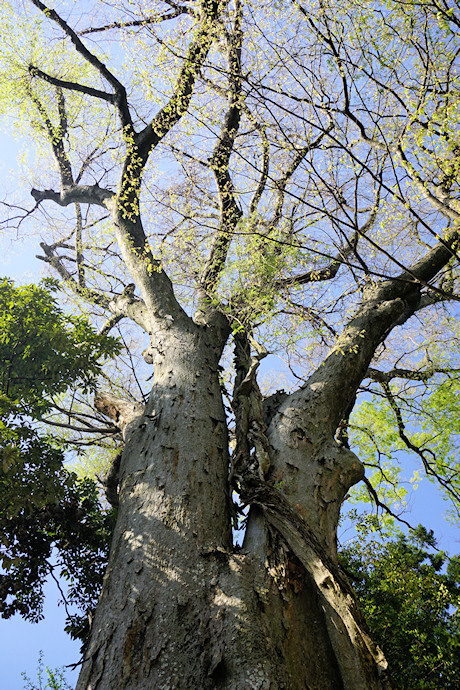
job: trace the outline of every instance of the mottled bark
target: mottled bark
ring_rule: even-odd
[[[146,407],[137,407],[102,394],[96,405],[117,423],[125,438],[116,494],[111,476],[111,495],[120,503],[109,563],[78,682],[77,690],[228,689],[262,688],[294,690],[382,690],[388,687],[385,658],[371,641],[350,587],[336,565],[336,532],[340,506],[349,488],[364,476],[358,457],[334,440],[379,344],[397,323],[403,323],[418,307],[423,286],[448,262],[458,238],[455,230],[397,279],[371,285],[354,317],[349,321],[324,362],[298,392],[273,398],[264,410],[255,375],[263,351],[252,357],[250,332],[242,334],[237,304],[249,309],[238,292],[228,300],[233,309],[219,309],[218,284],[227,263],[231,241],[243,212],[234,188],[230,165],[245,103],[242,64],[242,4],[236,1],[230,30],[225,29],[226,2],[202,0],[193,4],[194,27],[170,98],[139,132],[135,128],[125,87],[59,14],[38,0],[30,1],[69,38],[80,58],[97,71],[107,91],[57,78],[30,64],[30,76],[55,86],[61,127],[57,135],[40,101],[32,97],[49,137],[59,174],[59,190],[31,190],[37,205],[48,201],[63,206],[89,204],[108,211],[120,253],[136,287],[110,297],[86,286],[81,237],[78,241],[76,278],[53,245],[42,244],[45,260],[75,293],[104,308],[111,317],[103,331],[125,316],[136,322],[151,338],[143,358],[154,367],[153,387]],[[198,309],[194,323],[176,298],[169,277],[154,254],[142,224],[139,201],[143,171],[152,150],[173,129],[190,106],[197,79],[215,39],[226,39],[228,50],[227,109],[209,163],[214,173],[220,216],[199,281]],[[75,91],[113,106],[123,134],[124,158],[116,191],[82,183],[72,170],[66,147],[66,123],[63,90]],[[233,325],[243,350],[238,354],[234,407],[237,445],[231,465],[227,424],[219,378],[219,360]],[[331,121],[314,140],[301,146],[276,184],[279,194],[259,246],[263,256],[271,232],[281,224],[286,185],[304,159],[332,129]],[[233,547],[231,492],[235,486],[250,509],[243,549]],[[345,247],[323,271],[309,271],[277,283],[277,287],[332,278],[350,251]],[[268,144],[265,140],[263,169],[251,203],[251,224],[268,177]],[[253,123],[265,136],[265,125]]]
[[[316,420],[307,433],[289,395],[274,414],[267,430],[272,464],[267,480],[258,472],[241,486],[253,505],[243,550],[232,547],[228,438],[217,367],[224,341],[213,329],[187,322],[166,329],[153,353],[155,376],[151,396],[143,414],[128,422],[125,433],[126,442],[120,470],[120,497],[119,514],[103,589],[78,684],[78,690],[99,689],[203,688],[340,689],[387,688],[386,663],[380,651],[373,646],[356,606],[352,591],[335,564],[335,528],[340,503],[349,486],[363,476],[360,463],[350,450],[339,448],[314,410],[314,399],[300,416]],[[281,454],[285,475],[279,475]]]

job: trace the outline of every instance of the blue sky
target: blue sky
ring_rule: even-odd
[[[0,647],[2,651],[1,686],[2,690],[22,690],[24,686],[24,681],[21,675],[24,671],[31,680],[36,681],[39,652],[43,651],[44,664],[52,669],[63,667],[78,662],[80,643],[74,641],[64,632],[65,618],[65,612],[63,606],[57,607],[58,593],[55,582],[48,582],[45,589],[46,594],[44,610],[45,620],[35,624],[25,621],[17,615],[8,620],[0,619]],[[75,686],[78,675],[78,670],[65,669],[65,678],[70,685]]]
[[[0,646],[4,660],[0,683],[2,690],[22,690],[24,683],[20,673],[25,671],[32,680],[36,678],[36,669],[40,649],[44,654],[44,664],[52,668],[59,667],[78,662],[80,642],[74,642],[63,632],[65,613],[63,607],[57,607],[58,592],[55,583],[48,583],[44,612],[46,618],[38,624],[27,623],[17,616],[6,621],[0,618]],[[457,530],[443,519],[446,506],[435,487],[425,480],[414,494],[410,502],[410,512],[404,517],[414,525],[421,523],[428,528],[433,529],[439,541],[439,547],[451,553],[460,553],[460,537]],[[43,265],[34,257],[39,251],[39,238],[20,239],[12,241],[6,238],[0,238],[0,275],[8,275],[21,282],[33,282],[43,274]],[[9,172],[17,172],[15,161],[20,149],[23,144],[2,133],[2,150],[0,164],[0,198],[4,198],[8,194]],[[75,684],[78,672],[68,670],[65,676],[71,685]],[[340,535],[344,542],[350,535],[345,528]]]

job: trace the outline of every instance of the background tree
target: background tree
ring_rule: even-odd
[[[0,389],[0,560],[3,572],[0,576],[0,613],[5,619],[18,612],[28,620],[37,621],[42,617],[44,583],[50,575],[56,580],[56,572],[68,581],[68,594],[63,597],[67,615],[67,631],[74,637],[84,640],[102,581],[113,524],[113,514],[101,510],[97,488],[91,479],[80,480],[64,466],[64,445],[47,433],[42,421],[58,396],[75,384],[86,390],[93,389],[104,359],[114,355],[118,349],[117,341],[109,336],[97,334],[84,318],[65,315],[59,308],[55,299],[56,287],[50,280],[39,286],[16,287],[5,279],[0,282],[0,358],[2,362]],[[70,604],[78,605],[80,612],[71,611]]]
[[[95,407],[110,417],[126,440],[118,474],[119,510],[105,579],[77,687],[174,687],[383,688],[389,685],[386,661],[370,637],[351,588],[337,564],[336,533],[340,507],[350,488],[364,476],[364,467],[348,446],[347,423],[363,381],[388,399],[400,437],[455,503],[458,499],[458,467],[410,437],[399,400],[419,395],[428,381],[447,385],[458,369],[456,352],[444,345],[458,342],[454,321],[458,268],[457,35],[457,7],[433,2],[357,6],[343,3],[159,2],[145,8],[143,3],[91,3],[90,14],[75,16],[73,3],[46,4],[30,0],[26,14],[15,2],[3,7],[5,73],[2,103],[41,145],[32,192],[34,208],[4,200],[8,225],[40,218],[49,229],[40,255],[103,332],[121,328],[131,356],[129,320],[144,333],[143,357],[153,374],[138,365],[123,398],[116,379],[112,390],[97,392]],[[258,382],[259,364],[269,352],[284,353],[299,385],[263,399]],[[232,501],[233,490],[249,511],[242,551],[233,546],[231,528],[240,510]],[[423,388],[395,388],[395,381],[409,381]]]
[[[454,688],[458,686],[460,675],[458,647],[460,642],[458,613],[459,597],[459,556],[450,559],[442,552],[435,550],[436,544],[432,534],[420,526],[409,538],[401,534],[383,544],[374,538],[353,542],[340,552],[339,561],[350,575],[364,614],[374,637],[384,650],[392,671],[393,688],[421,689]]]

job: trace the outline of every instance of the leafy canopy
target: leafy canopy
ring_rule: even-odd
[[[141,213],[149,248],[176,285],[176,294],[191,313],[195,309],[202,284],[224,312],[272,351],[283,355],[297,376],[304,380],[324,356],[367,288],[411,265],[458,224],[460,83],[457,64],[459,20],[454,2],[449,10],[435,2],[312,2],[246,3],[242,31],[234,4],[224,14],[219,34],[197,78],[191,108],[152,153],[142,177]],[[457,440],[458,385],[450,378],[458,372],[458,332],[444,313],[450,300],[458,299],[458,259],[453,245],[452,259],[438,275],[423,286],[415,327],[403,325],[403,337],[398,342],[397,329],[376,354],[377,373],[368,372],[366,388],[386,400],[382,405],[364,404],[355,421],[364,432],[353,439],[367,465],[377,466],[375,482],[385,486],[380,495],[391,503],[402,499],[399,483],[402,449],[418,452],[425,471],[458,492],[458,461],[452,451]],[[71,166],[76,188],[79,184],[117,189],[125,152],[133,143],[122,133],[112,101],[100,97],[107,85],[99,71],[82,58],[54,24],[34,11],[19,14],[15,4],[4,3],[5,27],[16,26],[1,48],[5,73],[2,103],[43,144],[39,188],[67,186]],[[80,36],[106,62],[127,87],[127,100],[138,132],[169,99],[186,51],[194,18],[189,6],[171,22],[151,19],[141,28],[118,25],[116,42],[110,28],[120,16],[126,17],[127,2],[91,3],[103,16],[79,17]],[[114,247],[112,227],[105,222],[106,210],[85,203],[84,215],[76,203],[74,219],[59,206],[45,213],[57,213],[43,259],[69,277],[67,286],[90,300],[100,320],[133,280]],[[77,337],[79,348],[69,342],[45,355],[41,349],[32,357],[26,343],[18,358],[8,350],[19,373],[4,378],[13,412],[40,416],[49,403],[50,390],[63,392],[72,375],[64,356],[73,348],[72,362],[78,362],[84,337]],[[225,55],[243,43],[238,79]],[[227,118],[236,123],[226,152],[221,126]],[[37,216],[53,197],[45,191],[35,195]],[[54,2],[71,16],[80,3]],[[35,367],[38,388],[27,386],[29,367]],[[13,468],[15,444],[3,457]],[[34,458],[31,439],[23,439],[29,458]],[[92,385],[78,374],[78,363],[74,372],[84,388]],[[423,406],[423,423],[414,431]],[[74,83],[74,87],[61,89],[63,81]],[[394,367],[394,378],[381,379]]]
[[[75,383],[85,391],[94,390],[97,377],[101,372],[103,359],[110,358],[120,350],[116,339],[110,336],[100,336],[90,324],[88,318],[65,314],[59,306],[55,297],[58,285],[49,279],[38,285],[15,287],[11,280],[3,279],[0,283],[0,358],[3,363],[0,382],[0,392],[2,403],[6,406],[1,415],[6,414],[8,406],[17,414],[37,419],[50,407],[52,397],[64,392]]]
[[[64,393],[70,386],[77,385],[86,391],[94,390],[104,359],[118,353],[119,345],[115,338],[98,334],[85,318],[65,314],[57,305],[54,295],[56,288],[52,281],[20,287],[5,279],[0,284],[0,357],[3,363],[0,379],[0,561],[3,572],[0,576],[0,614],[7,618],[19,611],[26,619],[37,620],[42,617],[43,584],[56,567],[69,582],[68,601],[83,609],[83,616],[68,611],[68,630],[74,637],[83,637],[87,626],[87,614],[94,606],[105,566],[113,519],[112,513],[102,512],[95,483],[88,479],[80,480],[64,467],[64,453],[45,432],[41,423],[43,415],[52,408],[54,396]]]
[[[365,617],[375,640],[383,649],[392,672],[393,687],[397,690],[434,690],[459,688],[460,681],[460,556],[449,557],[443,552],[437,550],[433,534],[420,526],[408,537],[399,532],[396,538],[382,542],[374,537],[367,540],[355,540],[340,552],[339,561],[351,578]]]

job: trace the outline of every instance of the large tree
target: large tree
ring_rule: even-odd
[[[458,363],[445,345],[458,342],[454,323],[458,262],[459,83],[457,54],[460,17],[456,4],[434,0],[376,3],[209,1],[42,3],[3,3],[4,106],[43,147],[37,154],[32,209],[5,198],[10,225],[41,218],[43,260],[101,325],[103,333],[131,322],[149,337],[142,356],[153,372],[135,364],[135,336],[124,337],[134,367],[131,394],[124,398],[109,390],[99,392],[94,405],[114,420],[125,441],[118,472],[117,520],[108,565],[77,688],[389,688],[386,659],[371,639],[347,579],[337,565],[336,533],[341,505],[350,488],[364,478],[364,466],[348,446],[347,424],[360,387],[376,383],[391,406],[400,438],[456,501],[459,472],[429,449],[428,437],[412,442],[400,400],[414,400],[433,380],[448,385]],[[299,385],[263,398],[258,382],[259,363],[270,352],[285,353]],[[236,548],[231,535],[243,505],[248,509],[243,546]]]

